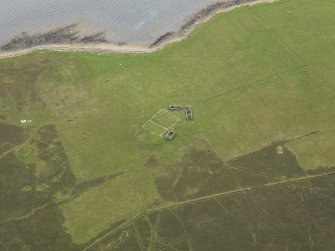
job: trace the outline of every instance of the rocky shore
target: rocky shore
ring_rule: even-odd
[[[259,3],[270,3],[278,0],[225,0],[212,5],[211,5],[203,9],[190,19],[176,31],[168,32],[158,38],[152,43],[149,45],[131,45],[121,42],[114,44],[108,41],[105,37],[104,32],[97,32],[99,33],[84,36],[80,36],[77,28],[77,24],[72,24],[65,27],[58,28],[49,32],[32,35],[30,34],[24,33],[16,37],[6,44],[0,47],[0,58],[16,56],[31,52],[34,49],[47,49],[61,51],[87,51],[105,53],[150,53],[162,49],[165,45],[173,42],[180,41],[188,37],[193,30],[200,24],[205,22],[218,13],[225,12],[241,6],[252,5]]]
[[[216,14],[222,12],[226,10],[232,9],[235,7],[246,5],[249,5],[262,2],[275,2],[270,0],[266,1],[254,0],[228,0],[220,2],[208,6],[200,11],[184,24],[179,30],[175,31],[168,32],[156,39],[148,48],[153,48],[165,43],[165,42],[170,40],[174,40],[180,37],[185,37],[189,35],[189,33],[193,31],[198,25],[198,24],[202,23],[210,18]]]
[[[25,32],[14,38],[10,41],[0,47],[1,51],[12,51],[30,48],[42,45],[53,44],[63,44],[84,43],[82,44],[89,43],[102,43],[109,42],[105,39],[104,32],[98,32],[98,33],[85,36],[80,36],[78,31],[77,24],[72,24],[64,27],[60,27],[45,33],[31,34],[25,33]]]

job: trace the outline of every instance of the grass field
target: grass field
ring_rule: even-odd
[[[187,144],[191,136],[198,133],[204,134],[222,157],[228,159],[257,149],[274,140],[299,136],[314,130],[322,129],[333,124],[334,90],[334,36],[329,28],[334,24],[332,2],[322,1],[316,5],[310,1],[302,3],[283,0],[278,3],[241,8],[216,17],[193,33],[190,39],[170,46],[162,51],[151,55],[119,55],[105,56],[92,54],[40,52],[14,59],[2,60],[2,64],[15,64],[22,74],[28,73],[27,64],[36,62],[32,81],[37,94],[45,101],[47,109],[37,109],[33,106],[21,113],[39,123],[55,122],[62,138],[74,171],[78,179],[85,180],[107,175],[120,170],[138,167],[146,155],[153,151],[162,152],[172,159],[180,147]],[[140,127],[155,112],[173,102],[193,105],[198,118],[195,124],[180,127],[178,138],[172,147],[164,142],[142,131]],[[312,4],[314,9],[306,21],[305,13]],[[85,138],[79,136],[84,132],[90,135]],[[13,121],[18,119],[17,113],[13,113]],[[40,63],[47,56],[47,64]],[[317,15],[323,13],[322,21]],[[324,70],[320,71],[320,64]]]
[[[80,196],[70,203],[66,204],[62,208],[65,218],[66,226],[73,237],[75,243],[84,243],[88,241],[103,229],[108,228],[112,223],[124,220],[147,208],[158,196],[149,170],[135,172],[118,177],[97,187],[91,189]]]
[[[158,166],[174,163],[182,157],[185,150],[197,144],[199,138],[205,139],[220,159],[228,160],[256,151],[273,142],[289,140],[320,130],[319,134],[288,143],[288,147],[296,154],[299,162],[306,170],[324,166],[335,166],[334,139],[335,103],[335,2],[330,0],[282,0],[274,3],[239,8],[230,12],[218,15],[192,33],[191,37],[182,42],[173,44],[158,52],[148,55],[101,55],[86,53],[39,51],[19,57],[0,60],[0,123],[19,124],[21,119],[33,120],[31,125],[20,125],[27,129],[54,123],[69,164],[78,184],[110,176],[124,170],[125,175],[91,188],[61,206],[66,228],[76,243],[84,243],[117,221],[128,218],[144,210],[158,195],[153,180],[163,170],[145,167],[150,156],[154,156]],[[184,113],[176,114],[183,121],[177,125],[177,137],[169,143],[144,129],[142,125],[161,109],[166,108],[172,103],[192,105],[194,113],[194,121],[184,121]],[[27,141],[23,148],[17,148],[18,155],[29,160],[35,157]],[[154,121],[168,126],[174,119],[170,117],[157,117]],[[50,152],[57,141],[49,143]],[[44,173],[41,166],[37,165],[38,173]]]
[[[329,167],[335,165],[335,157],[334,159],[335,151],[335,129],[330,129],[311,136],[305,139],[300,140],[292,142],[288,144],[289,149],[293,151],[297,156],[297,158],[301,165],[308,170],[311,169],[316,169],[322,167]]]

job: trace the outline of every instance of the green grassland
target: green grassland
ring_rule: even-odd
[[[316,169],[322,167],[327,167],[335,165],[335,161],[334,157],[335,153],[335,144],[334,135],[335,137],[334,129],[330,129],[309,137],[305,139],[300,140],[291,142],[288,145],[289,149],[293,151],[297,156],[298,161],[304,168],[309,169]]]
[[[68,229],[76,243],[84,243],[88,241],[103,229],[107,228],[114,222],[121,221],[130,217],[145,209],[152,202],[158,197],[150,172],[147,170],[127,174],[119,177],[100,186],[92,188],[70,203],[66,204],[62,208],[66,221],[65,225]]]
[[[55,124],[72,171],[78,184],[125,171],[125,175],[90,189],[61,206],[67,231],[77,243],[84,243],[115,222],[135,215],[149,206],[158,195],[152,178],[162,170],[145,168],[149,156],[155,156],[159,165],[173,162],[180,158],[186,148],[196,144],[200,138],[206,140],[221,159],[227,160],[256,151],[273,142],[294,139],[321,129],[319,134],[290,143],[288,147],[293,150],[302,166],[308,170],[321,165],[335,166],[335,130],[331,130],[335,123],[335,19],[335,2],[330,0],[282,0],[271,4],[261,4],[250,7],[242,7],[227,13],[219,14],[195,30],[189,38],[179,43],[172,44],[160,51],[146,55],[101,55],[90,53],[38,51],[20,57],[0,60],[0,118],[2,123],[19,124],[20,119],[33,120],[32,126],[40,127],[46,124]],[[166,108],[171,103],[193,105],[194,121],[184,121],[184,114],[176,114],[182,121],[176,128],[177,136],[173,141],[167,142],[142,128],[143,124],[161,109]],[[17,150],[20,157],[32,158],[29,146]],[[165,123],[170,123],[171,118],[159,118]]]

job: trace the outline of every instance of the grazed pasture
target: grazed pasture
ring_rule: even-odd
[[[0,250],[145,250],[283,250],[330,250],[334,245],[334,177],[335,156],[334,152],[335,92],[335,37],[331,27],[335,27],[335,2],[327,0],[282,0],[275,3],[240,8],[228,13],[218,15],[195,31],[188,40],[168,46],[164,50],[148,55],[99,55],[92,53],[67,53],[39,51],[20,57],[0,60],[0,216]],[[166,108],[171,103],[192,105],[195,120],[178,123],[176,138],[169,143],[140,127],[157,111]],[[170,119],[162,118],[162,123],[171,123]],[[33,122],[21,124],[22,119]],[[183,114],[177,114],[183,120]]]

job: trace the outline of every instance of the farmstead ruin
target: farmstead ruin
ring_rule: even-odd
[[[175,127],[183,121],[180,117],[180,112],[185,112],[185,120],[193,120],[193,111],[191,106],[187,106],[175,104],[170,104],[167,109],[161,109],[142,125],[142,128],[150,133],[164,139],[171,141],[176,135]]]

